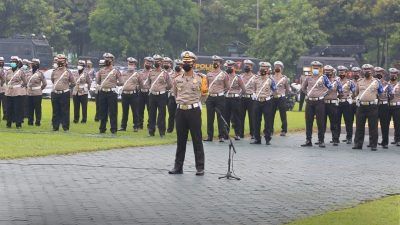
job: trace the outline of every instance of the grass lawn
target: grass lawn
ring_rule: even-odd
[[[143,130],[137,133],[133,132],[132,118],[129,118],[127,132],[120,132],[116,135],[106,134],[100,135],[98,128],[99,124],[94,122],[95,106],[94,102],[89,102],[88,109],[88,122],[85,124],[76,124],[72,123],[73,109],[71,101],[71,120],[70,131],[66,133],[62,131],[56,132],[52,132],[51,121],[51,114],[52,112],[50,100],[43,100],[43,104],[42,127],[28,126],[26,121],[21,130],[16,130],[14,124],[12,129],[7,129],[5,121],[0,122],[1,143],[0,146],[0,159],[6,159],[37,156],[43,156],[53,154],[63,154],[92,151],[129,147],[154,145],[171,144],[176,142],[176,133],[168,134],[162,140],[159,136],[151,137],[147,137],[147,130]],[[305,125],[304,116],[304,112],[288,112],[288,124],[290,132],[303,129]],[[203,136],[206,136],[206,111],[204,107],[202,113],[203,127]],[[278,112],[276,118],[275,130],[279,132],[281,125]],[[120,122],[122,112],[120,103],[118,123]],[[215,130],[217,127],[215,120]],[[248,121],[246,128],[248,131]],[[217,131],[213,133],[217,136]],[[108,130],[110,125],[107,125]]]
[[[290,225],[400,225],[400,195],[388,197],[378,200],[362,204],[353,208],[346,209],[337,211],[329,212],[325,214],[304,219],[287,224]]]

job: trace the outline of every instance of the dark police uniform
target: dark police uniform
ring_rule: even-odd
[[[398,146],[400,146],[400,82],[398,81],[398,77],[399,71],[395,68],[391,68],[389,69],[390,77],[390,84],[392,88],[391,89],[389,107],[389,121],[392,117],[393,121],[394,127],[394,142],[391,143],[394,144]]]
[[[226,93],[225,115],[224,117],[228,124],[228,129],[229,131],[231,121],[235,133],[234,140],[240,140],[240,136],[241,124],[240,125],[241,107],[240,100],[241,94],[245,92],[246,90],[244,83],[241,77],[235,74],[235,67],[236,63],[231,60],[227,60],[226,63],[227,71],[229,79],[229,87]]]
[[[42,90],[47,86],[47,82],[43,74],[39,69],[40,61],[39,59],[32,59],[33,64],[34,64],[32,73],[26,77],[27,83],[27,93],[28,97],[27,101],[28,109],[28,125],[33,125],[34,121],[36,126],[41,126],[42,110]]]
[[[106,62],[106,66],[99,71],[96,78],[96,82],[99,86],[99,112],[100,128],[99,126],[100,133],[105,133],[106,131],[107,118],[109,117],[110,121],[110,129],[111,133],[117,133],[117,124],[118,106],[117,102],[118,98],[117,91],[116,89],[118,85],[122,85],[121,75],[119,71],[113,67],[112,63],[114,56],[110,53],[105,53],[103,56]]]
[[[342,74],[347,72],[347,68],[343,66],[339,66],[338,68],[340,74],[339,73],[340,82],[342,85],[342,92],[339,96],[338,117],[338,122],[339,136],[341,132],[341,125],[342,117],[344,118],[346,133],[346,140],[345,140],[347,144],[351,144],[352,142],[353,128],[354,117],[353,106],[353,97],[355,90],[355,83],[351,79]]]
[[[244,138],[245,121],[246,115],[247,114],[248,115],[248,119],[250,132],[250,136],[254,139],[254,125],[253,118],[254,120],[253,109],[253,105],[254,99],[253,101],[254,85],[254,80],[257,76],[250,70],[253,68],[254,64],[255,63],[250,60],[244,60],[245,68],[245,72],[241,74],[241,76],[242,80],[245,85],[245,91],[242,95],[241,100],[241,119],[240,123],[241,127],[240,132],[240,138]],[[246,67],[248,68],[246,72]]]
[[[70,123],[70,87],[75,87],[75,80],[72,73],[66,68],[66,56],[59,54],[61,55],[57,55],[57,61],[58,67],[52,72],[51,76],[51,80],[53,84],[53,90],[51,94],[52,105],[53,111],[53,117],[52,121],[53,125],[53,131],[58,131],[61,123],[64,131],[68,131]]]
[[[273,78],[276,84],[277,88],[273,95],[272,104],[272,133],[274,130],[274,124],[276,112],[278,109],[279,111],[281,122],[281,136],[285,136],[287,132],[288,126],[287,121],[287,117],[286,96],[290,91],[289,79],[284,75],[281,72],[283,70],[284,66],[282,62],[278,61],[274,63],[274,65],[275,69],[280,68],[280,72],[278,73],[277,71],[273,77]]]
[[[126,131],[129,114],[129,109],[131,109],[132,116],[133,120],[133,126],[134,132],[137,132],[139,128],[139,94],[142,84],[142,82],[138,72],[135,69],[135,65],[137,64],[137,60],[131,57],[127,58],[128,64],[128,70],[122,73],[121,77],[122,83],[121,93],[122,115],[121,126],[120,131]]]
[[[332,84],[329,80],[327,76],[322,75],[322,63],[315,61],[311,63],[313,76],[312,75],[305,80],[302,86],[302,91],[306,93],[306,97],[307,101],[305,112],[306,122],[306,143],[300,146],[305,147],[312,146],[312,141],[311,143],[314,118],[316,116],[318,131],[318,139],[319,147],[325,147],[324,139],[326,127],[325,118],[325,104],[324,99],[326,94],[328,90],[332,88]],[[319,73],[316,71],[319,70]]]
[[[154,136],[156,128],[156,123],[159,131],[160,137],[164,137],[166,129],[166,108],[168,101],[168,91],[172,86],[171,80],[169,75],[166,71],[161,68],[161,62],[163,58],[161,56],[155,55],[153,58],[155,62],[155,66],[159,65],[158,69],[157,67],[152,71],[150,73],[148,81],[150,86],[149,91],[149,126],[148,130],[149,132],[149,136]],[[158,115],[156,114],[158,110]]]
[[[225,114],[225,103],[226,105],[225,93],[229,87],[229,77],[225,72],[220,69],[220,65],[223,60],[221,57],[213,55],[214,66],[219,63],[219,67],[215,66],[216,67],[214,71],[208,73],[207,76],[208,87],[209,95],[206,101],[207,115],[207,134],[208,138],[203,141],[212,141],[214,134],[214,125],[215,113],[218,111]],[[217,115],[218,127],[218,135],[220,142],[224,142],[223,141],[225,137],[226,139],[228,134],[225,133],[224,124],[220,115]]]
[[[201,107],[200,98],[202,93],[206,93],[207,90],[202,90],[202,76],[199,75],[193,72],[193,68],[196,57],[193,53],[187,51],[182,53],[183,62],[188,65],[192,66],[190,70],[186,69],[184,74],[177,76],[174,80],[173,91],[176,98],[177,107],[176,118],[177,142],[177,147],[174,168],[168,173],[173,174],[181,174],[183,171],[182,167],[184,162],[189,130],[192,139],[195,156],[196,175],[204,175],[204,152],[202,140],[201,121]]]
[[[266,62],[259,62],[260,70],[259,74],[254,81],[254,94],[255,92],[254,99],[255,99],[253,111],[254,113],[254,141],[250,144],[261,144],[261,137],[260,133],[261,127],[261,120],[264,116],[264,137],[267,145],[270,145],[272,125],[272,97],[273,93],[276,89],[276,85],[273,79],[272,80],[265,70],[270,64]]]
[[[77,71],[73,73],[75,79],[76,85],[73,90],[72,94],[73,98],[74,110],[74,118],[73,122],[78,124],[80,117],[80,108],[82,108],[82,118],[81,123],[86,123],[87,121],[87,114],[88,96],[88,92],[91,85],[92,80],[86,70],[84,70],[84,65],[85,67],[86,62],[82,60],[78,60],[78,67],[82,67]]]
[[[368,64],[364,64],[362,68],[365,73],[370,73],[371,75],[364,78],[358,80],[356,88],[357,100],[357,104],[358,106],[356,114],[356,130],[354,140],[354,144],[353,149],[362,149],[365,133],[365,123],[368,118],[368,123],[370,139],[370,144],[371,150],[376,151],[377,144],[378,138],[378,95],[382,93],[383,89],[382,85],[380,81],[372,77],[373,66]]]

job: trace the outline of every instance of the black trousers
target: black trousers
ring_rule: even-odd
[[[317,124],[318,130],[318,138],[319,142],[324,142],[325,132],[326,128],[325,117],[325,105],[324,100],[313,101],[307,100],[306,105],[305,111],[306,123],[306,138],[309,142],[310,141],[312,140],[312,136],[314,117],[316,117]]]
[[[133,94],[123,94],[121,95],[122,105],[122,113],[121,128],[126,129],[127,127],[127,123],[129,115],[129,108],[131,111],[133,120],[133,127],[134,129],[139,128],[138,116],[139,112],[138,106],[139,104],[139,93],[135,93]]]
[[[105,132],[107,128],[106,127],[107,122],[109,116],[110,122],[110,130],[113,134],[117,132],[117,127],[118,105],[118,97],[116,93],[112,91],[108,92],[106,92],[100,91],[98,96],[99,98],[99,114],[100,126],[99,128],[100,132]]]
[[[31,125],[35,122],[36,125],[40,125],[42,114],[42,95],[37,95],[39,96],[28,96],[27,102],[28,108],[28,124],[32,124]],[[35,120],[36,118],[36,122]]]
[[[57,94],[53,92],[51,94],[51,98],[53,113],[52,123],[53,127],[54,130],[58,130],[61,123],[63,129],[65,130],[69,130],[70,120],[70,92],[66,92],[61,94]]]
[[[327,124],[327,120],[329,117],[330,124],[330,128],[332,136],[332,141],[339,143],[339,136],[340,135],[338,119],[338,107],[336,104],[332,103],[325,103],[325,124]],[[324,134],[326,131],[325,129]],[[326,125],[325,128],[326,130]]]
[[[150,110],[149,117],[149,133],[153,135],[156,129],[156,122],[159,132],[160,135],[165,135],[166,127],[166,108],[168,100],[168,97],[166,92],[165,94],[157,95],[150,94],[149,97],[149,112]],[[157,116],[157,112],[158,110],[158,114]]]
[[[7,103],[7,126],[11,126],[12,123],[15,122],[17,127],[21,127],[22,121],[23,123],[24,111],[23,109],[24,105],[24,97],[26,96],[6,96],[7,100],[6,99]]]
[[[99,116],[98,116],[100,108],[99,99],[99,95],[97,92],[94,97],[95,97],[95,105],[96,109],[95,116],[95,121],[98,121],[99,120]]]
[[[171,132],[173,131],[175,123],[175,117],[177,106],[174,96],[170,96],[168,99],[168,128],[167,130]]]
[[[355,111],[356,108],[353,108],[353,104],[349,104],[349,102],[345,101],[347,102],[340,102],[338,108],[338,121],[339,137],[341,133],[341,130],[342,116],[344,119],[346,131],[346,140],[352,140],[353,132],[354,115]]]
[[[382,140],[381,144],[384,145],[388,145],[389,143],[389,133],[390,119],[390,115],[389,108],[388,104],[382,104],[378,105],[378,116],[381,129]]]
[[[302,91],[300,91],[300,96],[299,107],[299,111],[303,111],[302,110],[304,103],[306,94]]]
[[[176,114],[176,121],[177,143],[177,147],[175,161],[175,168],[182,169],[185,157],[188,136],[189,130],[191,135],[195,157],[195,165],[197,170],[204,170],[204,165],[205,161],[203,143],[202,144],[201,117],[201,111],[199,107],[194,109],[186,110],[177,109]]]
[[[368,123],[369,131],[370,139],[369,137],[371,147],[377,147],[378,137],[378,106],[376,105],[372,105],[364,106],[362,105],[357,107],[356,118],[356,130],[355,134],[354,141],[356,147],[362,147],[363,145],[365,133],[365,127],[366,121],[368,118]]]
[[[394,142],[400,142],[400,106],[389,106],[389,122],[391,118],[393,119],[394,127]]]
[[[261,129],[261,121],[263,116],[264,118],[264,136],[266,141],[270,141],[271,140],[272,120],[272,100],[267,100],[269,101],[262,102],[258,101],[254,101],[254,106],[253,110],[254,114],[254,137],[256,141],[260,141],[261,139],[260,131]]]
[[[23,104],[24,104],[23,108],[23,112],[24,118],[29,118],[29,110],[28,99],[28,95],[24,95],[23,100]]]
[[[82,105],[82,122],[86,122],[87,120],[87,110],[88,100],[88,96],[87,94],[85,95],[75,95],[73,96],[74,112],[74,122],[78,122],[80,118],[80,108]]]
[[[233,97],[235,98],[227,97],[226,96],[225,115],[225,120],[227,121],[228,125],[228,130],[230,129],[230,125],[232,121],[232,126],[234,130],[235,134],[235,135],[240,136],[241,128],[241,122],[240,118],[241,114],[241,102],[239,97]]]
[[[2,117],[0,117],[0,119],[5,120],[6,120],[7,113],[6,98],[5,93],[0,93],[0,109],[2,105],[2,112],[0,110],[0,116],[1,114],[2,113]]]
[[[240,123],[241,127],[240,132],[240,137],[244,137],[245,122],[246,114],[247,113],[249,120],[250,135],[253,136],[254,134],[254,126],[253,117],[254,119],[253,110],[254,105],[253,107],[254,100],[251,99],[253,98],[241,98],[241,114]]]
[[[281,132],[287,133],[287,114],[286,101],[287,101],[286,97],[281,97],[279,98],[273,98],[272,101],[272,128],[271,132],[275,131],[274,130],[274,124],[276,112],[278,109],[280,116],[282,125],[281,126]]]
[[[213,138],[214,134],[214,124],[215,114],[217,113],[218,131],[218,138],[222,138],[226,137],[224,125],[223,121],[219,114],[218,114],[216,110],[217,108],[224,116],[225,110],[225,102],[226,104],[225,96],[217,96],[215,97],[209,96],[206,101],[207,115],[207,132],[208,138]]]
[[[145,108],[147,109],[148,119],[149,117],[149,96],[148,92],[140,92],[139,95],[139,112],[138,123],[139,128],[143,129],[144,118],[144,114]],[[147,128],[149,125],[149,121],[147,121]]]

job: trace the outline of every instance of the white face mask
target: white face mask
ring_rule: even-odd
[[[53,65],[53,69],[59,68],[58,67],[57,63],[54,63]]]
[[[83,66],[79,66],[81,65],[77,66],[78,71],[79,70],[83,70]]]
[[[26,65],[24,65],[23,64],[22,69],[27,70],[28,68],[28,66]]]

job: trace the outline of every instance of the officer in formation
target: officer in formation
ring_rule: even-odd
[[[98,87],[99,87],[96,82],[96,78],[95,80],[94,78],[95,85],[96,83],[95,96],[95,104],[96,108],[95,117],[95,122],[98,122],[99,120],[99,115],[98,117],[100,105],[99,102],[99,91]],[[97,75],[102,68],[104,68],[105,64],[105,60],[104,59],[100,59],[99,62],[99,72],[98,70],[95,74],[95,78],[97,77]]]
[[[354,119],[353,104],[353,96],[355,92],[355,81],[353,81],[351,77],[351,73],[349,72],[347,67],[343,66],[338,66],[339,80],[342,86],[342,93],[338,96],[339,101],[338,112],[338,129],[339,136],[341,132],[341,128],[342,116],[345,123],[346,134],[346,138],[344,141],[348,144],[352,144],[353,126]]]
[[[5,94],[6,86],[5,79],[4,62],[4,58],[2,57],[0,57],[0,119],[5,120],[6,120],[6,98]],[[1,110],[2,107],[2,112]]]
[[[260,62],[259,65],[260,69],[258,75],[254,80],[254,104],[253,108],[254,112],[254,141],[250,144],[261,144],[261,137],[260,132],[262,115],[264,118],[264,136],[266,143],[266,145],[270,145],[272,126],[272,102],[271,97],[276,90],[276,86],[275,82],[270,75],[269,71],[271,66],[268,62]]]
[[[364,78],[358,80],[356,88],[356,96],[357,106],[356,119],[356,130],[354,140],[354,144],[353,149],[362,149],[364,140],[365,132],[365,123],[368,118],[368,122],[370,141],[369,145],[372,151],[377,151],[378,133],[378,95],[383,94],[383,89],[382,84],[379,79],[373,78],[374,69],[373,65],[366,64],[362,66]]]
[[[138,132],[139,126],[139,93],[142,85],[142,81],[136,68],[138,63],[135,58],[129,57],[127,60],[128,70],[122,73],[121,77],[122,83],[121,92],[122,114],[121,127],[118,131],[126,131],[127,127],[127,123],[130,109],[133,119],[133,128],[134,132]]]
[[[307,101],[305,114],[306,120],[306,143],[300,146],[305,147],[312,146],[312,134],[314,117],[316,117],[318,130],[318,143],[319,147],[324,148],[325,146],[324,140],[326,127],[325,120],[325,103],[324,98],[327,93],[333,86],[331,82],[327,76],[323,74],[323,64],[317,61],[313,61],[311,64],[312,74],[313,75],[306,78],[302,85],[302,91],[306,93],[306,97]]]
[[[169,113],[168,122],[168,126],[167,131],[168,133],[172,133],[174,129],[175,119],[175,117],[177,106],[174,91],[170,91],[170,95],[168,101],[168,115]],[[182,69],[183,64],[182,60],[178,59],[174,61],[176,66],[175,65],[174,71],[171,75],[172,82],[174,85],[174,82],[173,82],[175,78],[183,74],[183,70]]]
[[[176,118],[177,146],[174,168],[168,172],[171,174],[183,174],[183,165],[185,157],[188,136],[189,130],[191,135],[195,156],[196,176],[204,176],[204,166],[205,160],[202,140],[201,119],[201,106],[200,99],[201,95],[207,93],[207,86],[202,86],[202,76],[194,72],[194,68],[197,57],[191,52],[187,51],[182,53],[183,68],[184,73],[177,76],[173,81],[173,90],[177,105]]]
[[[62,53],[57,56],[57,68],[53,70],[51,76],[51,80],[53,84],[53,89],[51,95],[53,114],[52,121],[53,131],[58,131],[61,124],[64,131],[68,131],[70,123],[70,88],[73,88],[75,85],[75,79],[72,73],[67,68],[67,58]]]
[[[299,80],[299,84],[302,86],[307,77],[311,75],[311,68],[309,67],[304,67],[303,69],[303,73],[301,75]],[[306,95],[301,89],[300,91],[299,107],[299,111],[302,111]]]
[[[287,112],[286,102],[287,98],[285,97],[291,92],[290,83],[288,77],[282,74],[284,68],[284,64],[280,61],[276,61],[274,64],[274,72],[275,72],[272,78],[274,79],[277,88],[273,95],[272,104],[272,133],[274,130],[274,123],[276,112],[279,110],[282,125],[281,126],[281,131],[280,136],[286,136],[288,124],[287,126],[287,115],[286,110]]]
[[[235,133],[234,140],[240,140],[241,126],[240,121],[241,123],[241,107],[240,109],[241,103],[241,95],[246,92],[246,88],[242,79],[236,72],[236,63],[230,59],[225,62],[226,70],[227,75],[228,73],[228,79],[229,87],[226,93],[226,98],[225,113],[224,117],[228,125],[228,129],[229,131],[231,121]]]
[[[213,62],[213,68],[215,69],[207,74],[208,92],[209,93],[208,97],[206,101],[207,115],[207,138],[203,141],[212,141],[214,133],[214,123],[215,115],[217,112],[218,130],[218,136],[220,142],[224,142],[224,139],[227,139],[227,135],[225,131],[224,124],[221,116],[225,111],[225,94],[229,87],[229,77],[227,73],[220,68],[224,60],[220,57],[215,55],[212,56]]]
[[[27,83],[27,91],[28,121],[28,125],[32,125],[41,126],[42,110],[42,93],[43,89],[47,86],[47,82],[45,78],[43,73],[39,70],[40,68],[40,60],[35,58],[32,61],[32,72],[26,77]]]
[[[389,141],[389,127],[390,123],[389,114],[389,95],[391,92],[391,85],[384,79],[383,78],[386,72],[383,68],[379,67],[375,67],[374,70],[375,75],[374,78],[375,78],[381,82],[383,88],[383,92],[378,96],[378,116],[381,129],[382,141],[378,144],[380,145],[385,149],[389,148],[388,147]]]
[[[390,68],[389,71],[389,76],[391,88],[391,92],[389,96],[389,122],[391,118],[392,120],[393,118],[394,128],[394,140],[391,144],[395,145],[400,146],[400,81],[398,81],[399,71],[398,69],[394,68]]]
[[[117,102],[118,98],[117,93],[117,87],[123,83],[122,79],[121,74],[118,69],[114,68],[113,64],[114,60],[114,56],[110,53],[104,53],[103,57],[105,61],[105,67],[101,69],[98,73],[96,77],[96,82],[99,86],[99,115],[100,125],[99,129],[100,133],[106,133],[106,125],[109,116],[110,122],[110,130],[113,135],[117,132],[117,121],[118,107]]]
[[[327,123],[327,119],[329,118],[330,124],[330,128],[332,135],[332,142],[334,146],[338,146],[339,142],[339,138],[340,132],[339,134],[338,112],[338,98],[342,93],[342,86],[340,82],[335,76],[335,70],[332,66],[328,65],[327,65],[325,66],[324,67],[324,73],[332,84],[332,88],[328,90],[324,100],[325,100],[325,118],[324,123],[326,124]]]
[[[149,106],[149,87],[150,89],[149,78],[150,72],[152,71],[153,63],[154,61],[152,57],[145,57],[144,60],[144,68],[139,74],[140,78],[142,81],[142,86],[139,95],[139,110],[138,127],[139,129],[143,129],[144,117],[144,112],[146,108],[148,114],[148,118],[150,117],[149,114],[150,113]],[[147,120],[147,129],[149,126],[149,124]]]
[[[246,59],[245,61],[244,59],[244,73],[242,73],[241,77],[245,87],[245,91],[242,95],[241,100],[241,114],[240,123],[241,127],[240,132],[240,138],[244,138],[245,121],[246,115],[247,114],[249,119],[248,124],[249,122],[250,135],[253,140],[254,138],[254,134],[253,107],[254,99],[253,101],[254,86],[254,82],[253,82],[256,77],[256,75],[252,72],[253,70],[254,64],[255,63],[250,60]]]
[[[76,84],[72,91],[74,110],[74,117],[73,121],[74,123],[78,123],[80,118],[80,108],[82,108],[82,118],[81,123],[86,123],[87,121],[87,114],[88,96],[88,92],[91,85],[92,81],[88,72],[90,72],[85,68],[87,63],[83,60],[79,60],[78,62],[77,71],[73,73],[74,79],[75,77],[75,82]]]

